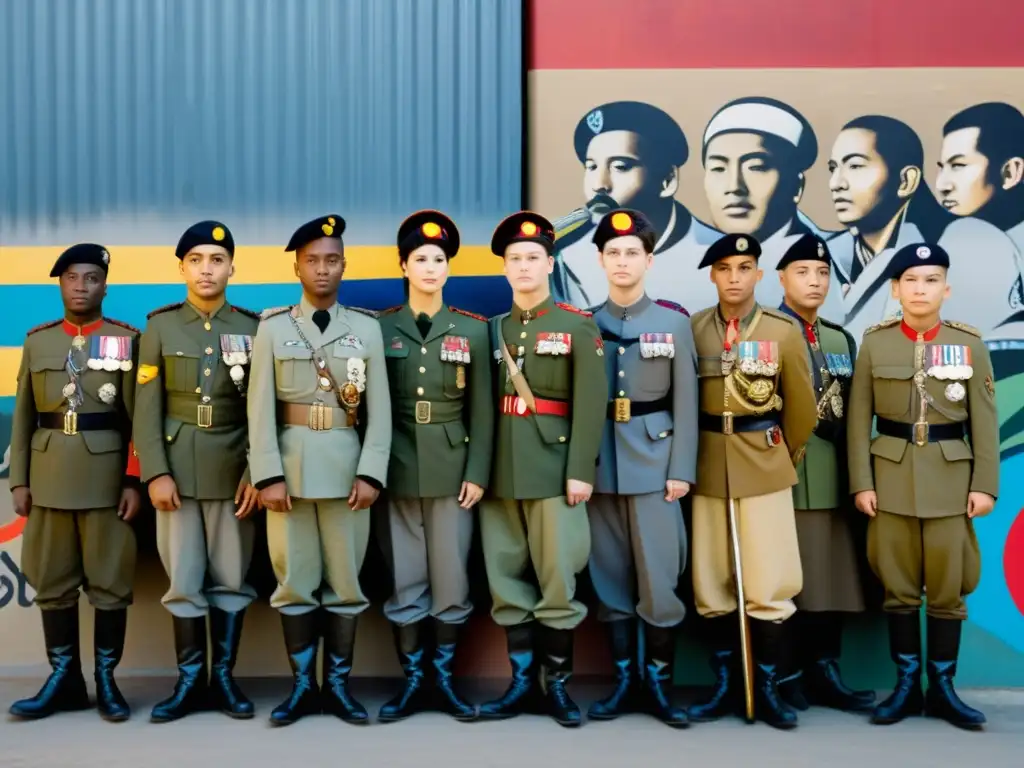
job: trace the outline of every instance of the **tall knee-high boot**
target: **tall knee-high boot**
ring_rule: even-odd
[[[675,627],[657,627],[647,624],[645,628],[646,651],[645,658],[645,674],[641,685],[646,694],[647,710],[655,717],[671,727],[684,728],[690,724],[685,710],[672,703],[673,674],[676,651]]]
[[[778,664],[783,657],[786,634],[784,622],[774,622],[751,619],[751,631],[754,643],[753,650],[755,662],[755,711],[757,718],[776,728],[783,729],[790,729],[798,726],[798,717],[795,711],[782,700],[777,687]]]
[[[735,649],[738,633],[738,615],[733,613],[707,619],[708,637],[712,652],[709,662],[715,676],[715,682],[711,694],[706,700],[687,709],[687,714],[690,720],[696,722],[710,722],[740,711],[743,694],[741,662]]]
[[[234,667],[236,663],[245,614],[244,610],[232,613],[210,608],[210,625],[212,644],[212,661],[210,678],[211,698],[213,707],[235,719],[251,719],[255,712],[254,705],[239,688],[233,676]]]
[[[871,718],[872,723],[883,725],[896,723],[910,716],[920,715],[923,710],[924,699],[921,685],[922,669],[920,627],[920,616],[918,610],[907,613],[888,613],[888,620],[890,648],[891,656],[897,668],[897,680],[894,692],[876,707]]]
[[[38,693],[33,697],[14,702],[9,709],[11,715],[28,719],[41,719],[63,711],[79,711],[89,708],[90,704],[81,666],[78,609],[77,605],[63,609],[41,611],[44,639],[47,655],[52,671]]]
[[[611,720],[636,709],[636,698],[638,677],[636,640],[637,626],[633,619],[625,619],[606,623],[616,676],[615,687],[610,696],[592,704],[588,712],[588,718],[595,720]]]
[[[455,692],[453,667],[459,635],[464,625],[445,623],[434,619],[435,643],[433,662],[435,677],[435,687],[438,695],[440,708],[459,722],[469,722],[477,719],[477,709]]]
[[[96,610],[94,616],[94,647],[96,698],[97,708],[102,718],[111,722],[120,722],[128,720],[130,716],[130,709],[114,680],[114,671],[122,658],[125,641],[127,617],[127,609]]]
[[[578,727],[581,723],[581,713],[579,707],[568,694],[566,687],[572,676],[573,668],[573,630],[558,630],[543,626],[542,633],[543,654],[542,659],[541,686],[545,697],[548,712],[557,723],[565,727]]]
[[[208,709],[207,622],[206,616],[191,618],[173,617],[175,644],[178,663],[178,678],[171,696],[155,705],[151,714],[151,721],[157,723],[174,721],[194,712]]]
[[[354,660],[354,650],[358,620],[357,616],[342,615],[326,612],[325,647],[323,666],[323,709],[325,713],[333,714],[347,723],[361,725],[370,722],[366,708],[353,697],[349,689],[349,682]]]
[[[810,699],[814,704],[845,711],[863,712],[872,710],[875,703],[875,692],[867,690],[855,690],[846,685],[840,674],[839,661],[841,654],[843,623],[843,614],[838,612],[825,612],[814,615],[815,619],[808,634],[810,657],[805,668],[805,689]]]
[[[406,680],[404,690],[384,704],[379,711],[378,719],[383,722],[395,722],[428,708],[429,689],[426,683],[427,650],[424,643],[423,621],[405,625],[393,625],[394,641]]]
[[[271,711],[270,724],[274,726],[284,726],[292,724],[304,716],[321,713],[320,694],[316,677],[316,665],[320,636],[319,613],[315,610],[297,615],[281,614],[282,625],[286,649],[293,676],[293,687],[289,697]]]
[[[784,658],[780,665],[777,688],[784,702],[797,711],[807,711],[810,706],[806,693],[806,684],[805,667],[809,661],[810,653],[809,648],[812,641],[810,636],[814,631],[816,613],[806,612],[799,610],[784,623],[787,640],[784,650]]]
[[[953,684],[958,660],[962,627],[962,621],[927,616],[927,633],[928,651],[927,668],[929,681],[925,703],[926,714],[930,717],[941,718],[958,727],[970,730],[979,730],[987,720],[984,714],[964,703],[958,696]]]
[[[533,711],[537,704],[537,663],[535,651],[535,636],[537,629],[536,623],[532,621],[506,628],[508,654],[512,669],[512,679],[506,690],[498,699],[482,704],[479,709],[479,718],[489,720],[494,720],[510,718],[523,713]]]

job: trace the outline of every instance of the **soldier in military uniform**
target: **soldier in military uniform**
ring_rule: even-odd
[[[554,233],[551,223],[535,213],[524,211],[509,216],[498,225],[492,237],[491,251],[504,258],[504,270],[513,290],[513,310],[491,321],[493,353],[498,366],[499,419],[490,493],[480,506],[482,542],[495,622],[506,628],[512,672],[512,683],[500,698],[481,706],[479,715],[490,720],[516,715],[537,702],[536,677],[539,682],[545,710],[564,726],[579,726],[581,712],[565,690],[573,669],[573,630],[586,616],[586,607],[575,599],[576,576],[587,564],[591,542],[586,506],[592,492],[607,394],[601,335],[589,313],[552,301],[549,291]],[[531,562],[540,583],[538,591],[526,577]]]
[[[22,546],[22,571],[36,593],[35,602],[41,609],[46,652],[53,671],[36,696],[13,703],[9,713],[22,718],[43,718],[58,712],[90,707],[81,665],[79,631],[79,591],[84,591],[95,612],[94,639],[96,703],[100,716],[113,722],[129,719],[130,709],[112,677],[123,653],[128,607],[132,602],[137,541],[129,523],[141,505],[137,477],[128,476],[139,330],[101,315],[110,256],[102,245],[80,243],[62,252],[49,274],[59,279],[65,317],[30,330],[23,347],[12,426],[9,481],[15,513],[27,519]]]
[[[887,725],[924,712],[964,728],[981,728],[986,716],[961,701],[954,688],[962,625],[967,615],[965,599],[979,584],[981,561],[972,521],[991,512],[998,492],[999,452],[992,365],[989,354],[976,328],[940,318],[941,306],[950,293],[946,278],[950,257],[940,246],[915,242],[894,254],[889,276],[893,296],[900,301],[903,316],[872,327],[865,334],[851,389],[848,439],[850,482],[856,505],[868,518],[868,560],[884,586],[891,654],[898,671],[895,691],[874,710],[872,722]],[[920,611],[926,590],[928,695],[923,697]],[[878,435],[872,440],[872,420]]]
[[[424,708],[432,689],[425,683],[429,666],[433,668],[435,687],[444,710],[459,720],[475,720],[476,710],[453,690],[453,664],[459,631],[472,613],[467,566],[474,525],[474,508],[488,484],[493,444],[493,395],[486,318],[445,305],[442,293],[451,259],[459,252],[460,236],[454,221],[439,212],[427,210],[413,214],[400,225],[397,237],[399,259],[408,287],[408,301],[380,314],[393,412],[392,456],[388,474],[388,518],[394,591],[383,610],[395,628],[395,641],[407,680],[404,691],[383,706],[378,717],[383,721],[396,721]],[[433,658],[429,657],[427,633],[433,634]]]
[[[817,420],[805,345],[795,321],[777,309],[757,305],[753,291],[762,274],[757,265],[761,245],[750,235],[727,235],[709,248],[700,266],[709,267],[719,295],[719,305],[698,312],[691,321],[698,359],[700,409],[696,491],[693,501],[693,582],[698,613],[709,619],[716,686],[710,700],[689,709],[690,720],[709,721],[730,713],[742,688],[739,661],[733,647],[737,632],[737,596],[731,552],[728,507],[734,505],[746,604],[739,607],[750,619],[755,667],[755,709],[758,717],[776,728],[796,727],[797,714],[779,698],[777,684],[785,637],[783,622],[795,612],[793,597],[801,590],[802,576],[791,487],[797,483],[796,467]]]
[[[679,502],[695,481],[697,442],[697,395],[696,354],[686,310],[663,300],[652,301],[645,292],[645,275],[652,262],[656,232],[642,213],[620,208],[603,217],[592,237],[608,279],[608,299],[593,311],[603,339],[609,385],[607,410],[594,493],[588,506],[592,543],[589,571],[600,603],[598,618],[607,625],[616,672],[616,687],[610,696],[589,708],[590,719],[607,720],[641,707],[675,728],[688,725],[685,709],[672,705],[670,691],[675,655],[675,630],[685,617],[685,608],[675,591],[687,561],[686,531]],[[646,653],[642,687],[636,658],[637,616],[643,623]]]
[[[391,436],[391,410],[380,325],[375,319],[336,302],[345,264],[342,236],[346,222],[336,214],[310,220],[296,230],[286,248],[296,253],[295,270],[304,292],[298,305],[264,310],[254,344],[248,392],[248,409],[251,475],[267,513],[268,547],[278,585],[270,604],[281,612],[286,648],[295,679],[291,695],[271,713],[271,724],[289,725],[308,713],[328,712],[356,725],[369,722],[367,712],[349,691],[358,616],[369,606],[358,580],[368,544],[370,524],[369,509],[386,482]],[[318,690],[316,670],[321,614],[324,619],[323,691]],[[359,418],[366,432],[362,440],[356,428]]]
[[[857,345],[848,332],[817,314],[830,290],[831,260],[827,246],[819,236],[806,233],[794,241],[777,262],[784,300],[779,308],[794,319],[803,331],[817,401],[818,424],[808,441],[805,458],[796,467],[799,483],[792,488],[804,587],[794,599],[798,613],[787,623],[793,631],[789,643],[794,662],[780,685],[785,700],[798,709],[807,709],[809,702],[838,709],[857,711],[871,708],[876,697],[872,691],[853,691],[842,680],[839,667],[844,614],[864,612],[865,600],[858,556],[861,530],[853,527],[855,511],[851,508],[847,489],[845,416]]]
[[[141,469],[157,516],[157,548],[171,584],[161,601],[173,617],[178,677],[172,696],[153,707],[153,722],[170,722],[205,707],[208,702],[234,718],[252,718],[255,709],[232,679],[245,612],[256,593],[246,582],[255,532],[249,515],[256,508],[257,492],[249,482],[247,467],[246,374],[259,315],[227,303],[224,293],[233,270],[234,242],[229,228],[217,221],[202,221],[185,230],[175,250],[187,288],[187,300],[151,311],[141,342],[135,434]],[[212,643],[212,664],[207,668],[207,615]]]

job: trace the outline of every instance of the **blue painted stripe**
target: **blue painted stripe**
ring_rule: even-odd
[[[21,346],[27,331],[35,326],[62,316],[58,286],[23,285],[19,286],[0,286],[0,306],[5,308],[8,321],[0,327],[0,346]],[[139,327],[144,327],[147,313],[157,307],[183,300],[184,288],[179,284],[158,284],[154,285],[110,285],[104,304],[104,313],[108,316]],[[445,287],[445,299],[453,305],[488,317],[507,310],[511,302],[510,286],[502,275],[481,277],[452,277]],[[341,303],[372,309],[380,309],[400,303],[404,300],[402,281],[395,279],[343,281],[341,292]],[[300,289],[296,283],[285,284],[237,285],[228,288],[229,302],[260,312],[268,307],[294,303],[299,299]]]

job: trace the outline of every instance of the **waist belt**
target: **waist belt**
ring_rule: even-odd
[[[413,421],[417,424],[440,424],[460,421],[462,416],[463,404],[461,400],[453,401],[430,401],[422,400],[414,401],[405,400],[397,402],[395,410],[398,418],[401,422],[407,423]]]
[[[38,427],[46,429],[62,430],[66,435],[74,435],[82,431],[114,431],[119,430],[120,426],[118,415],[112,412],[96,413],[80,413],[72,411],[66,412],[50,412],[38,414]]]
[[[278,418],[281,423],[292,426],[303,426],[315,431],[324,431],[351,428],[354,424],[355,416],[350,417],[346,411],[337,407],[328,406],[322,403],[306,404],[300,404],[277,401],[277,408]]]
[[[654,401],[638,402],[623,398],[618,398],[607,403],[606,418],[620,423],[628,423],[632,418],[647,415],[658,412],[671,410],[671,399],[667,396]]]
[[[877,416],[877,430],[879,434],[909,441],[921,446],[929,442],[936,442],[946,440],[962,440],[966,434],[965,422],[961,422],[945,424],[917,424],[898,422]]]
[[[166,405],[166,417],[203,428],[237,426],[245,426],[247,419],[245,402],[241,400],[219,400],[215,402],[203,403],[198,396],[169,392]]]
[[[535,414],[540,415],[550,415],[568,417],[570,413],[570,406],[568,402],[557,400],[548,400],[535,397]],[[507,415],[526,416],[530,411],[525,401],[516,395],[503,395],[501,402],[501,413]]]
[[[727,435],[744,432],[764,431],[780,424],[778,416],[771,415],[763,416],[746,415],[740,416],[735,416],[729,413],[718,415],[701,412],[698,416],[698,427],[700,431],[716,432]]]
[[[836,443],[840,441],[844,432],[842,424],[824,419],[820,419],[813,433],[823,439],[830,442]]]

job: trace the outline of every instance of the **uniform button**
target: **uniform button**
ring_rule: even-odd
[[[417,395],[422,396],[424,393],[424,388],[420,387],[416,389]]]
[[[426,372],[426,368],[422,366],[419,368],[419,372],[422,374]]]
[[[625,392],[620,390],[618,394],[620,398],[621,397],[625,397],[626,393]]]
[[[524,339],[527,338],[528,333],[524,331],[520,333],[520,338]]]
[[[620,378],[624,378],[625,376],[625,372],[620,370],[618,374]]]
[[[203,396],[202,398],[202,402],[205,403],[209,403],[211,399],[211,397],[209,396]]]
[[[204,370],[204,376],[208,376],[207,377],[211,375],[211,369],[208,368]]]
[[[618,353],[619,355],[623,355],[625,352],[625,348],[623,347],[619,347],[618,349]]]
[[[213,348],[208,346],[205,350],[205,354],[210,356],[213,352]]]
[[[183,352],[181,351],[177,351],[175,355],[180,357],[183,356]]]
[[[667,436],[667,432],[660,432],[658,435],[659,438],[664,438]]]
[[[426,355],[427,353],[427,348],[425,347],[421,347],[421,354]]]
[[[170,442],[174,439],[173,438],[171,435],[167,435],[166,437],[166,441],[169,442]]]
[[[566,441],[566,437],[564,436],[559,436],[558,440],[560,443],[564,443]]]
[[[470,439],[467,435],[464,439],[464,442],[467,443],[471,440]]]
[[[202,390],[201,387],[197,387],[195,390],[196,395],[197,394],[201,394]]]
[[[210,331],[212,327],[209,321],[205,321],[207,322],[204,322],[204,329],[208,331]]]

